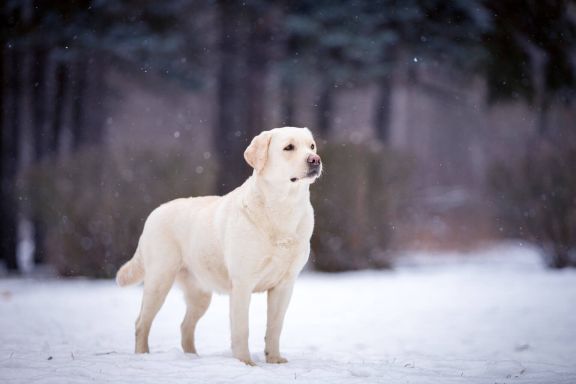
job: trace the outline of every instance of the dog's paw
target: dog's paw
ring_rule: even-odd
[[[235,358],[249,366],[256,366],[256,365],[249,355],[247,356],[240,356],[236,355]]]
[[[247,365],[248,366],[256,366],[256,363],[250,359],[240,359],[240,361],[241,361]]]
[[[266,356],[266,362],[270,364],[283,364],[288,362],[288,360],[287,359],[280,356]]]

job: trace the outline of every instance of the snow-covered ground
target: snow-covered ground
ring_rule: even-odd
[[[200,356],[183,354],[179,347],[179,325],[185,308],[178,289],[172,291],[154,324],[150,340],[152,354],[133,355],[133,324],[138,312],[141,287],[119,289],[112,281],[0,279],[0,383],[82,383],[86,382],[183,383],[501,383],[576,383],[576,271],[550,271],[542,268],[534,251],[528,248],[500,247],[466,258],[434,257],[435,263],[421,261],[431,259],[412,255],[396,271],[350,273],[334,275],[306,273],[299,279],[287,318],[282,340],[284,354],[290,361],[284,365],[269,365],[263,362],[263,337],[265,325],[265,295],[254,295],[251,311],[251,349],[258,366],[250,368],[230,357],[227,297],[216,296],[206,316],[200,321],[197,332],[197,345]]]

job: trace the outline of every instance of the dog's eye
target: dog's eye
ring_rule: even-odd
[[[290,144],[285,147],[284,148],[285,151],[290,151],[294,150],[294,145],[292,144]]]
[[[311,144],[311,149],[315,149],[315,145],[313,144]]]

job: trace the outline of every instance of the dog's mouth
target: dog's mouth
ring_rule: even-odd
[[[291,182],[295,182],[299,180],[319,177],[321,172],[321,168],[313,168],[315,169],[310,169],[306,175],[300,178],[294,177],[290,179]]]
[[[318,168],[313,169],[309,170],[305,177],[305,178],[309,178],[316,177],[320,175],[320,169]]]

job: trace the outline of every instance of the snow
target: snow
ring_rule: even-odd
[[[133,324],[138,312],[141,287],[117,288],[112,281],[0,279],[0,383],[85,383],[89,382],[138,383],[293,383],[576,383],[576,270],[554,271],[542,268],[534,250],[529,247],[503,246],[470,255],[408,253],[395,271],[336,274],[304,273],[298,281],[287,317],[282,340],[283,353],[290,363],[282,365],[266,365],[262,352],[265,323],[265,295],[255,295],[252,300],[250,346],[258,367],[248,367],[230,357],[227,296],[215,296],[208,312],[198,325],[197,344],[200,356],[184,354],[179,347],[179,324],[185,311],[180,291],[172,290],[154,324],[150,340],[151,355],[133,355]]]

